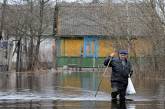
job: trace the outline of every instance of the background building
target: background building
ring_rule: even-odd
[[[131,4],[126,5],[117,3],[117,4],[87,4],[84,5],[80,4],[64,4],[58,5],[58,10],[59,10],[58,14],[57,33],[58,38],[57,43],[57,55],[58,59],[57,63],[59,66],[71,64],[75,64],[80,65],[80,63],[82,67],[95,67],[103,64],[103,59],[111,53],[115,48],[116,50],[123,49],[128,49],[132,57],[148,56],[152,54],[152,44],[150,40],[148,40],[150,36],[149,29],[145,26],[141,20],[142,14],[139,8],[140,4]],[[148,24],[151,22],[146,20]],[[148,17],[150,16],[146,16],[146,18]]]

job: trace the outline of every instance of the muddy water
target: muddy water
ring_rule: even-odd
[[[30,73],[0,73],[0,109],[18,109],[16,108],[23,109],[65,109],[63,108],[70,109],[127,109],[165,109],[165,80],[161,79],[150,78],[145,76],[140,77],[140,78],[134,75],[132,78],[132,80],[136,89],[137,93],[136,95],[130,95],[126,97],[134,101],[129,101],[125,103],[110,103],[111,98],[110,93],[111,90],[109,81],[110,79],[109,75],[105,75],[101,84],[99,92],[96,97],[94,96],[102,75],[101,73],[95,72],[91,73],[87,72],[73,72],[69,71],[69,72],[56,73],[49,71],[46,72]]]

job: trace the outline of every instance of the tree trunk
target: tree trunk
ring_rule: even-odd
[[[4,28],[5,18],[4,20],[5,16],[5,12],[6,4],[7,0],[3,0],[2,9],[1,20],[1,24],[0,37],[0,41],[3,37]]]
[[[34,54],[33,50],[34,52],[33,48],[34,49],[33,41],[33,37],[31,37],[30,42],[30,47],[28,49],[28,55],[29,59],[28,62],[29,60],[28,65],[28,70],[34,70],[34,65],[33,67],[34,63],[34,59],[33,58]]]
[[[30,45],[28,49],[28,59],[29,57],[28,64],[28,70],[34,70],[34,59],[35,61],[34,56],[34,41],[33,43],[34,38],[32,37],[34,37],[33,30],[33,25],[32,27],[33,23],[33,18],[31,18],[31,21],[29,25],[30,25]],[[33,14],[33,1],[31,0],[29,1],[28,2],[29,6],[30,4],[30,12],[32,16]]]
[[[43,15],[44,7],[44,0],[40,0],[40,5],[39,3],[40,7],[40,11],[39,16],[40,14],[39,20],[40,24],[39,25],[38,35],[37,40],[36,50],[35,55],[35,68],[38,68],[39,66],[39,52],[41,39],[42,33],[43,20],[44,14]]]
[[[20,55],[20,47],[21,43],[20,45],[21,41],[20,39],[17,44],[17,54],[16,67],[16,72],[20,72],[21,71],[21,67],[20,64],[21,66]]]

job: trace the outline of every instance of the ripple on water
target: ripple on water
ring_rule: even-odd
[[[53,100],[70,101],[110,101],[111,99],[111,98],[110,94],[105,93],[103,92],[99,92],[97,96],[95,98],[95,91],[88,93],[87,91],[86,93],[84,92],[80,94],[69,94],[69,95],[62,93],[58,92],[54,93],[38,93],[34,92],[34,93],[27,91],[29,92],[23,91],[19,92],[12,93],[6,92],[0,92],[0,99],[1,101],[4,100],[7,102],[9,100],[39,100],[37,101],[44,100]],[[156,100],[156,98],[152,99],[154,98],[149,98],[141,96],[137,96],[133,95],[134,96],[127,96],[128,99],[132,99],[134,101],[149,101]]]

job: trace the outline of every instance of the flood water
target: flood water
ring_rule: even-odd
[[[110,92],[111,91],[109,82],[110,78],[109,74],[105,75],[101,84],[100,89],[96,97],[95,96],[96,90],[102,76],[102,73],[96,72],[78,72],[66,71],[58,73],[53,72],[49,71],[44,72],[30,73],[13,73],[15,72],[7,73],[0,73],[0,109],[58,109],[165,109],[165,79],[153,78],[149,78],[149,75],[145,75],[141,77],[137,77],[137,75],[133,75],[132,80],[134,84],[137,94],[135,95],[129,95],[126,97],[134,101],[128,101],[123,104],[119,103],[115,104],[116,103],[111,103],[111,99]]]

